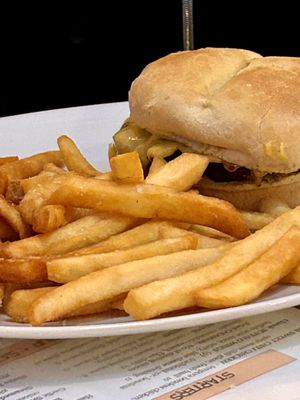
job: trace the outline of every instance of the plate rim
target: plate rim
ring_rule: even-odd
[[[245,305],[217,310],[209,310],[186,315],[165,317],[143,321],[130,321],[122,322],[81,325],[59,326],[49,326],[33,327],[29,325],[11,326],[4,326],[0,324],[0,338],[31,339],[66,339],[90,337],[96,337],[115,336],[137,334],[150,333],[168,330],[173,330],[193,327],[207,325],[220,322],[227,320],[232,320],[276,311],[296,306],[300,304],[300,292],[281,297],[263,300],[256,303],[250,303]],[[286,288],[286,285],[281,286]]]

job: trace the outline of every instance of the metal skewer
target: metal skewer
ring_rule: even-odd
[[[182,5],[183,27],[183,44],[184,50],[193,50],[194,48],[194,39],[193,18],[193,0],[182,0]]]

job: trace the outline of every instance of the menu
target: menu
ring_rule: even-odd
[[[205,326],[147,334],[95,338],[56,340],[16,340],[0,339],[0,400],[77,400],[94,399],[143,400],[147,399],[166,400],[200,400],[209,398],[230,400],[237,399],[300,399],[300,309],[291,309]]]

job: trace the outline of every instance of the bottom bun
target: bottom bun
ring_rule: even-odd
[[[263,182],[260,186],[250,183],[235,182],[217,183],[205,178],[201,180],[197,186],[199,193],[207,196],[211,196],[226,200],[230,202],[239,209],[253,211],[258,211],[261,200],[267,198],[274,198],[286,203],[293,208],[300,205],[300,172],[295,174],[284,177],[275,182],[271,183]]]

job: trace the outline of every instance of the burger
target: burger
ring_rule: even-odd
[[[241,49],[219,48],[205,48],[197,50],[173,53],[149,64],[133,82],[129,94],[130,118],[115,136],[115,148],[118,153],[135,150],[139,152],[145,168],[153,157],[158,156],[169,159],[187,151],[207,155],[210,161],[204,176],[196,186],[201,194],[222,198],[229,201],[239,208],[247,210],[256,210],[261,200],[269,196],[284,201],[292,208],[300,203],[300,58],[286,57],[264,57],[254,52]]]

